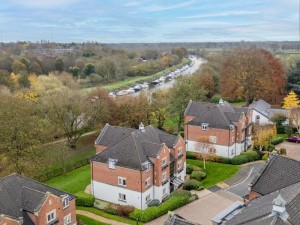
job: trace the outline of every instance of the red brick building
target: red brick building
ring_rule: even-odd
[[[154,199],[161,201],[169,195],[171,191],[178,188],[183,182],[186,172],[186,153],[184,141],[180,135],[176,136],[167,133],[152,126],[145,127],[141,124],[138,130],[135,129],[111,126],[107,123],[95,142],[97,155],[91,159],[92,188],[91,189],[94,196],[99,199],[118,204],[127,205],[132,205],[140,209],[145,209],[150,201]]]
[[[188,151],[198,151],[201,145],[202,140],[208,140],[211,146],[206,153],[214,154],[225,157],[232,158],[248,148],[251,144],[251,130],[252,124],[251,122],[252,112],[251,108],[244,107],[240,108],[233,106],[226,101],[220,100],[219,104],[196,102],[190,101],[186,109],[184,117],[186,146]]]
[[[0,225],[55,225],[53,224],[62,225],[66,225],[68,224],[73,225],[77,224],[76,219],[75,196],[32,180],[16,174],[12,174],[8,176],[0,179]]]

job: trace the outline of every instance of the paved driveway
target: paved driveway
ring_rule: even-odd
[[[285,148],[287,151],[287,157],[300,161],[300,143],[299,143],[284,142],[276,146],[276,149]]]
[[[223,190],[219,190],[215,192],[212,192],[206,189],[202,191],[197,192],[199,199],[187,205],[177,209],[173,212],[192,222],[199,223],[203,225],[212,225],[211,219],[215,216],[221,212],[237,200],[244,201],[239,197]],[[167,215],[164,215],[146,224],[149,225],[153,225],[164,224],[164,222],[167,218]]]
[[[247,171],[247,174],[244,179],[236,184],[233,184],[225,190],[237,195],[241,197],[243,197],[249,194],[249,185],[258,174],[265,166],[266,164],[263,162],[259,162],[255,163],[252,163],[248,165],[241,169]]]

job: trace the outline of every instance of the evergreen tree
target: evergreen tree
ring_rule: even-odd
[[[294,107],[299,105],[300,101],[297,96],[295,92],[292,90],[283,100],[283,104],[282,108],[289,109],[293,108]]]

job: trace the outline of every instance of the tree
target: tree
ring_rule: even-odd
[[[170,111],[176,119],[177,121],[178,133],[181,129],[181,125],[183,121],[184,112],[190,100],[202,101],[205,100],[207,92],[201,88],[197,87],[194,77],[187,76],[183,76],[178,79],[173,87],[170,91]]]
[[[169,105],[170,97],[169,92],[167,91],[157,91],[153,93],[151,97],[151,103],[150,101],[151,107],[151,123],[155,123],[159,129],[164,129],[164,125],[167,118],[169,118],[168,105]]]
[[[287,120],[287,116],[285,114],[281,113],[276,113],[269,119],[277,125],[283,125],[281,124]]]
[[[246,98],[246,105],[248,105],[255,99],[270,97],[275,94],[283,94],[284,92],[286,80],[285,79],[285,72],[282,63],[270,53],[261,49],[238,49],[224,56],[224,59],[222,63],[220,77],[220,84],[222,96],[234,99],[238,97]]]
[[[291,126],[297,129],[298,134],[300,134],[300,106],[298,106],[293,108],[292,108],[289,113],[289,122]]]
[[[55,70],[60,71],[58,72],[62,72],[64,69],[64,62],[62,58],[57,58],[55,62]]]
[[[17,74],[21,72],[25,72],[26,71],[27,73],[27,67],[22,63],[18,61],[14,61],[12,64],[12,69],[13,73]]]
[[[297,96],[296,93],[292,90],[283,100],[283,104],[282,108],[289,109],[293,108],[294,107],[299,105],[300,101]]]
[[[78,138],[82,136],[86,132],[94,128],[99,129],[102,123],[107,119],[108,115],[108,109],[106,101],[100,98],[92,98],[89,96],[81,96],[78,92],[67,90],[62,93],[58,92],[44,98],[43,100],[44,106],[44,110],[47,120],[57,129],[62,131],[68,140],[68,144],[71,148],[75,148]]]
[[[208,136],[200,136],[196,145],[196,146],[195,150],[200,153],[203,159],[203,166],[205,170],[206,168],[206,159],[211,149],[214,149],[214,145],[211,141]]]
[[[0,125],[0,154],[4,154],[10,161],[13,165],[14,169],[18,174],[22,174],[26,168],[25,167],[25,161],[30,161],[34,158],[37,153],[35,147],[39,145],[45,141],[48,138],[46,124],[38,117],[36,105],[34,102],[23,98],[9,97],[2,97],[0,100]]]
[[[271,140],[275,137],[276,137],[276,127],[273,125],[266,125],[262,126],[255,126],[254,129],[254,143],[259,146],[259,150],[262,151],[264,146],[266,149],[270,144]]]
[[[69,67],[69,71],[72,75],[77,77],[79,73],[79,69],[80,71],[79,67],[75,66],[71,67]]]
[[[95,72],[95,68],[94,64],[89,63],[85,65],[84,70],[84,74],[87,76]]]
[[[18,77],[18,82],[19,86],[25,88],[29,88],[30,86],[30,81],[29,81],[27,73],[23,71],[24,72],[21,72],[19,79]]]

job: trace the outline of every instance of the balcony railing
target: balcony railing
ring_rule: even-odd
[[[48,223],[45,225],[54,225],[59,223],[59,219],[57,218]]]
[[[167,178],[166,180],[162,181],[162,185],[164,185],[168,183],[168,182]]]
[[[163,166],[162,164],[162,170],[168,167],[169,165],[168,164],[164,164]]]
[[[182,172],[183,170],[183,168],[179,168],[181,169],[178,169],[178,173]]]
[[[183,157],[183,153],[182,153],[178,155],[178,159],[182,157]]]

